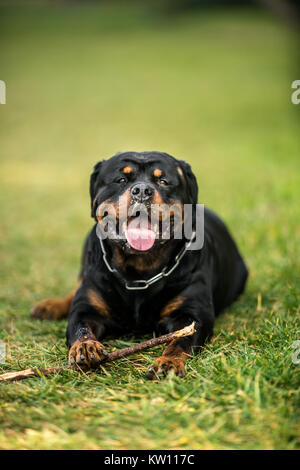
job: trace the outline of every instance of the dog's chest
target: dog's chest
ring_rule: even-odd
[[[130,295],[122,299],[122,308],[114,309],[112,310],[116,313],[115,320],[120,328],[130,331],[149,332],[154,330],[159,318],[161,307],[159,297],[148,295],[144,293],[130,293]]]
[[[140,296],[136,296],[134,303],[134,308],[133,312],[134,316],[134,326],[138,329],[147,329],[145,330],[153,329],[158,317],[158,313],[155,307],[155,301],[153,306],[143,298]]]

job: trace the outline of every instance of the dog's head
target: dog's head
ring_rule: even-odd
[[[190,165],[167,154],[153,151],[154,152],[128,152],[120,153],[95,165],[90,181],[90,190],[92,215],[106,233],[107,237],[127,254],[139,254],[155,253],[155,248],[173,239],[178,226],[184,222],[184,204],[197,204],[198,189],[196,179],[191,169]]]

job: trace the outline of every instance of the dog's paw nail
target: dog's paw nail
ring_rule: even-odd
[[[83,362],[85,358],[85,357],[82,353],[80,356],[80,358]]]
[[[93,359],[95,358],[93,357],[95,357],[93,353],[91,355],[90,353],[90,358]]]

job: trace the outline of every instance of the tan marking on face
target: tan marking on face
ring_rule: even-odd
[[[174,217],[174,218],[177,222],[180,220],[182,225],[184,222],[184,204],[182,204],[182,202],[178,200],[175,200],[169,205],[170,209],[170,215]]]
[[[158,194],[158,197],[154,196],[153,204],[152,209],[152,216],[154,221],[166,221],[172,217],[178,221],[184,222],[184,205],[179,201],[175,200],[171,203],[167,204],[163,202],[161,197]]]
[[[157,204],[160,205],[164,204],[164,202],[162,198],[157,190],[155,190],[154,193],[153,200],[153,204]]]
[[[153,175],[158,178],[162,176],[162,170],[157,168],[157,170],[156,168],[153,172]]]
[[[120,218],[120,216],[125,216],[123,215],[128,214],[128,212],[130,201],[130,189],[128,188],[120,197],[116,206],[116,212],[117,218]]]
[[[127,166],[125,167],[124,167],[122,171],[123,171],[124,174],[129,174],[133,172],[133,168],[131,166]]]
[[[167,304],[162,310],[160,316],[161,318],[165,318],[165,317],[170,315],[171,313],[179,308],[185,300],[184,297],[179,295],[179,296],[174,297],[171,301],[170,300]]]
[[[109,214],[110,215],[115,216],[117,211],[117,210],[114,203],[112,201],[108,200],[104,201],[98,206],[98,207],[96,211],[96,217],[99,223],[101,222],[104,216]]]
[[[97,292],[91,289],[89,289],[87,295],[90,303],[98,312],[106,317],[110,317],[110,310],[100,294]]]

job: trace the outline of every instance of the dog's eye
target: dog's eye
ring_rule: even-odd
[[[119,184],[124,183],[127,181],[126,178],[122,177],[118,179],[117,182],[117,183],[121,183]]]
[[[168,185],[168,183],[166,179],[160,179],[159,182],[159,184],[167,186],[165,185]]]

